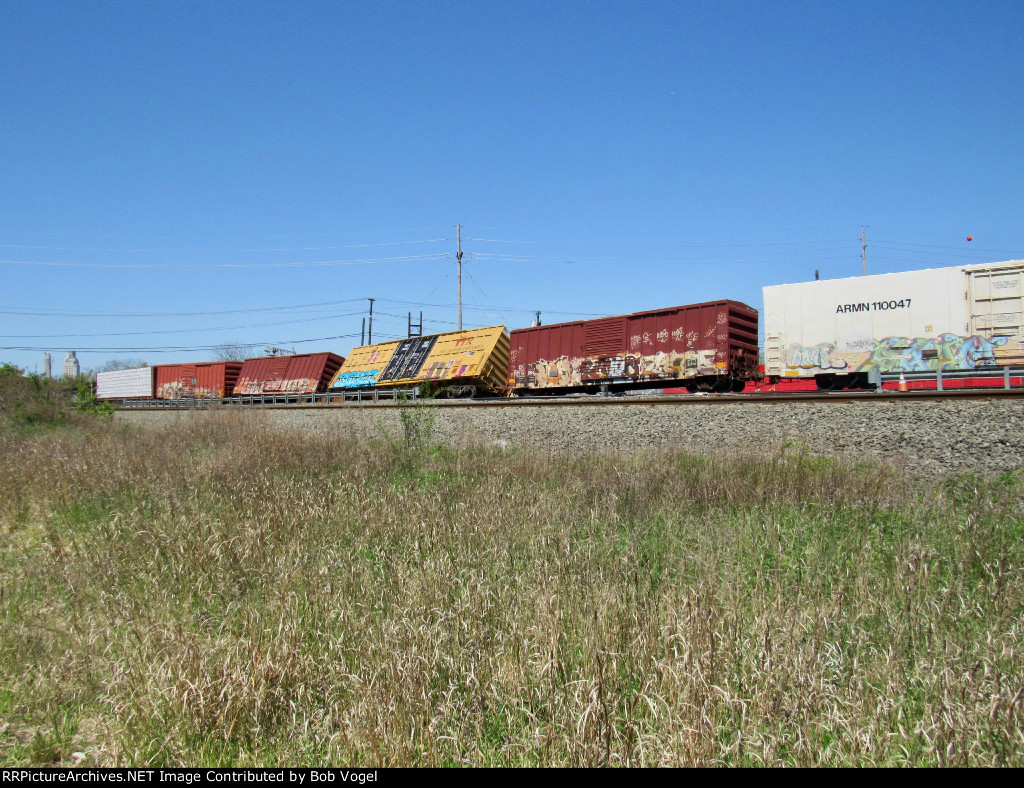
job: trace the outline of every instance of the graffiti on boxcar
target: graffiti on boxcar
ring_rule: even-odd
[[[550,361],[543,359],[526,366],[527,387],[534,388],[563,387],[579,385],[581,381],[579,359],[570,359],[566,356],[562,356]]]
[[[158,386],[157,391],[157,398],[162,399],[178,399],[187,396],[191,396],[191,389],[180,381],[173,381]]]
[[[183,381],[173,381],[159,385],[157,389],[156,399],[209,398],[219,398],[224,396],[224,389],[209,389],[199,386],[193,387],[187,384]]]
[[[793,344],[788,348],[786,356],[786,364],[789,368],[846,369],[847,361],[842,357],[836,354],[836,346],[831,343],[823,343],[809,347]]]
[[[379,369],[355,371],[344,372],[339,375],[334,386],[336,388],[355,388],[370,387],[375,384]]]
[[[235,393],[241,395],[252,395],[278,393],[307,393],[315,391],[318,384],[317,380],[307,378],[270,380],[250,379],[240,379],[235,388]]]
[[[957,355],[958,366],[962,368],[974,368],[978,366],[991,365],[996,362],[996,347],[1008,345],[1008,337],[1002,336],[989,339],[979,336],[972,336],[965,339],[958,350]]]
[[[1008,338],[1004,336],[988,338],[977,336],[962,336],[946,333],[934,338],[924,338],[888,337],[878,342],[865,363],[872,364],[884,372],[934,371],[940,369],[974,369],[985,366],[993,366],[996,362],[996,348],[1007,344]]]
[[[634,380],[679,380],[699,375],[718,374],[715,350],[686,351],[659,351],[651,355],[631,354],[597,357],[571,358],[563,356],[553,360],[541,360],[515,368],[516,386],[530,388],[555,388],[579,386],[585,383]]]
[[[454,363],[454,358],[447,361],[437,361],[430,364],[423,374],[424,380],[442,380],[449,376],[449,373]]]
[[[277,381],[272,381],[267,383],[264,390],[268,392],[289,393],[315,391],[317,382],[307,378],[301,378],[299,379],[293,379]]]
[[[454,378],[463,377],[467,375],[472,375],[475,365],[464,364],[465,358],[459,359],[449,359],[446,361],[441,361],[433,362],[422,375],[424,380],[433,381]],[[472,351],[466,355],[473,355]]]
[[[836,371],[861,371],[872,368],[885,372],[922,372],[951,369],[972,369],[996,364],[996,348],[1006,346],[1009,338],[1003,336],[988,338],[980,336],[960,336],[948,332],[935,337],[889,337],[879,340],[863,340],[847,344],[847,350],[840,352],[833,343],[823,343],[809,347],[795,344],[787,348],[785,365],[792,370],[797,368]]]

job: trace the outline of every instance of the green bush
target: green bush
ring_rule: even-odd
[[[26,427],[45,427],[63,425],[72,411],[93,415],[106,415],[112,412],[113,406],[108,403],[99,403],[94,396],[92,383],[88,377],[65,379],[48,379],[36,374],[25,374],[23,369],[9,363],[0,363],[0,429],[14,429]]]

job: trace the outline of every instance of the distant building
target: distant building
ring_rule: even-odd
[[[52,368],[51,355],[48,353],[44,353],[44,364],[43,377],[46,379],[50,379],[52,376]]]
[[[63,378],[74,378],[79,376],[80,372],[80,367],[78,359],[76,357],[75,351],[67,351],[67,355],[63,365]]]

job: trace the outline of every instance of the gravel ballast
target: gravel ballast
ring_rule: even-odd
[[[797,445],[816,455],[896,464],[917,476],[966,472],[1000,473],[1024,466],[1024,401],[1011,398],[862,401],[714,403],[700,400],[678,404],[644,402],[640,403],[532,405],[519,402],[509,407],[426,405],[401,407],[421,408],[434,416],[432,438],[451,446],[479,443],[524,447],[554,455],[601,451],[632,452],[652,448],[701,453],[763,453],[767,456],[787,445]],[[349,405],[326,407],[271,407],[258,409],[258,416],[273,428],[329,433],[347,432],[362,438],[380,438],[384,430],[394,434],[401,430],[398,405]],[[117,410],[114,420],[119,424],[161,428],[171,426],[176,420],[235,410],[219,407],[211,411]]]

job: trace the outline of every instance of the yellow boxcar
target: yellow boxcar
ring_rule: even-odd
[[[380,387],[410,386],[426,384],[436,389],[461,390],[464,394],[479,390],[494,393],[507,388],[509,356],[509,333],[500,325],[386,342],[353,349],[331,383],[334,390]]]

